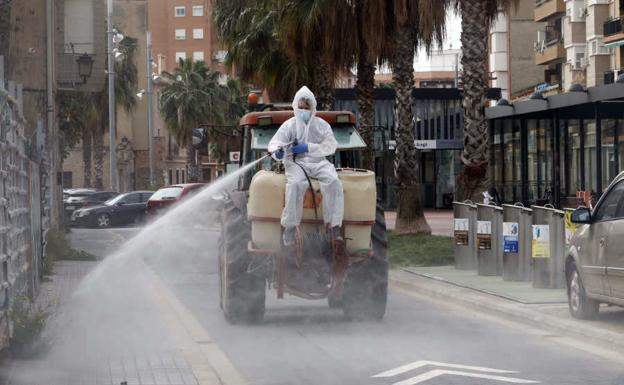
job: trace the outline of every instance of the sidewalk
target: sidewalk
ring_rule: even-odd
[[[569,315],[564,290],[532,289],[531,283],[505,282],[499,277],[477,277],[475,272],[463,272],[447,267],[412,268],[397,269],[390,272],[390,282],[394,287],[419,294],[439,302],[458,306],[552,332],[603,348],[611,349],[624,354],[624,308],[602,306],[597,319],[589,321],[577,320]]]
[[[452,237],[453,235],[453,210],[425,210],[425,217],[432,231],[432,235],[436,235]],[[394,230],[396,221],[396,211],[386,211],[385,213],[386,225],[388,230]]]

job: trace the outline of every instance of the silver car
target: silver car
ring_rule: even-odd
[[[576,232],[571,241],[571,245],[565,266],[567,281],[568,300],[570,312],[575,318],[586,319],[594,317],[598,313],[600,303],[606,303],[624,306],[624,172],[617,176],[604,193],[593,210],[583,207],[576,209],[572,215],[572,222],[580,224],[580,228]]]

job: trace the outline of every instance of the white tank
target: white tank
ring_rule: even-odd
[[[252,239],[256,248],[274,250],[279,250],[281,243],[281,229],[280,220],[285,201],[285,189],[286,179],[284,174],[265,170],[259,172],[253,177],[250,188],[250,196],[248,204],[248,214],[252,224]],[[344,220],[343,224],[347,250],[353,252],[370,248],[370,237],[372,224],[375,220],[376,210],[376,194],[375,175],[372,171],[344,169],[338,171],[338,175],[342,182],[345,197]],[[312,195],[308,189],[304,202],[303,222],[315,220],[315,216]],[[322,208],[322,197],[318,181],[313,180],[313,186],[315,191],[318,209],[318,218],[322,221],[323,217]],[[316,225],[312,223],[302,223],[301,227],[302,233],[316,231]],[[319,230],[324,231],[322,223]]]

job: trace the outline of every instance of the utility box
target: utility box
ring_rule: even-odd
[[[533,277],[531,256],[532,244],[532,238],[533,210],[525,207],[519,204],[514,205],[502,205],[503,209],[502,241],[503,245],[503,280],[508,281],[532,281]]]
[[[454,216],[454,246],[455,268],[462,270],[473,270],[477,268],[477,250],[476,237],[477,215],[477,206],[468,200],[467,202],[453,202]]]
[[[477,232],[476,236],[477,242],[477,265],[478,275],[489,276],[501,275],[503,266],[502,238],[501,234],[503,219],[503,211],[502,207],[490,205],[477,204]]]
[[[564,212],[550,207],[532,206],[533,212],[532,241],[532,248],[531,253],[533,264],[533,287],[538,288],[550,288],[557,289],[565,287],[564,263],[565,253],[565,243]]]

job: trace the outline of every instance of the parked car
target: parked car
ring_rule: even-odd
[[[593,210],[582,206],[572,213],[572,221],[580,226],[571,240],[571,246],[566,260],[565,269],[570,313],[576,318],[585,319],[594,317],[599,310],[599,304],[603,303],[624,306],[624,172],[614,179],[600,199]]]
[[[70,195],[64,202],[64,208],[66,216],[70,218],[73,212],[78,209],[99,205],[120,194],[118,192],[108,191],[94,191],[88,190],[77,194]]]
[[[152,191],[134,191],[132,192],[122,193],[100,205],[79,209],[72,214],[71,220],[72,226],[98,227],[103,228],[120,225],[142,223],[145,218],[145,213],[146,203],[153,193]]]
[[[179,201],[200,191],[200,189],[206,185],[205,183],[190,183],[188,184],[180,184],[163,187],[154,193],[147,203],[146,212],[147,216],[152,218],[164,212],[168,208]]]

